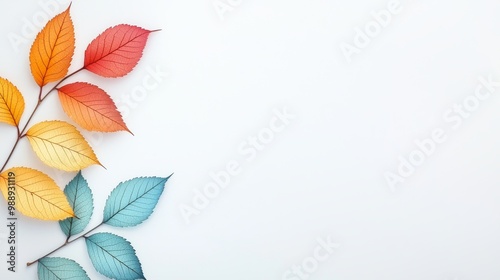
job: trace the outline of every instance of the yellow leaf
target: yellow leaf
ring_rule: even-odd
[[[18,126],[25,107],[25,103],[22,95],[18,89],[12,83],[5,79],[0,78],[0,122],[6,123],[14,126]]]
[[[36,124],[28,130],[26,134],[34,151],[41,160],[46,164],[52,167],[66,171],[78,171],[94,164],[100,164],[93,150],[81,134],[74,126],[62,121],[47,121]]]
[[[64,193],[49,176],[39,171],[33,169],[21,167],[12,168],[0,174],[0,188],[3,195],[6,200],[11,201],[15,201],[15,209],[25,215],[34,218],[44,220],[51,220],[55,221],[65,219],[69,217],[75,217],[74,213]],[[15,190],[12,196],[14,200],[9,200],[8,186],[15,186]]]
[[[56,81],[63,78],[67,74],[75,49],[75,38],[74,27],[70,15],[70,6],[68,9],[60,14],[51,19],[37,36],[30,50],[30,65],[32,74],[36,82],[39,86],[43,86],[50,82]]]

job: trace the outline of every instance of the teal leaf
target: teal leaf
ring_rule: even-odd
[[[38,280],[63,280],[67,279],[76,280],[90,280],[83,268],[79,264],[72,260],[64,258],[53,258],[45,257],[38,261]]]
[[[69,239],[69,237],[82,232],[88,224],[93,214],[93,197],[92,192],[80,171],[73,180],[65,187],[64,192],[75,214],[76,218],[71,217],[59,222],[60,227]]]
[[[97,233],[86,238],[87,248],[91,261],[98,272],[110,278],[123,280],[144,279],[144,277],[140,262],[135,253],[135,250],[127,240],[119,236],[109,233]]]
[[[171,176],[166,178],[150,177],[135,178],[119,184],[111,193],[106,202],[104,213],[103,223],[113,226],[120,227],[128,227],[138,225],[147,219],[152,213],[164,189],[164,187],[167,181]]]

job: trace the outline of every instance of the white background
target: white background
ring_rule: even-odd
[[[363,29],[373,18],[370,12],[386,9],[388,1],[297,1],[273,0],[233,1],[233,9],[219,16],[211,1],[75,1],[71,11],[78,40],[72,70],[80,68],[87,43],[108,27],[124,22],[162,31],[151,35],[141,62],[132,74],[120,79],[104,79],[85,73],[73,79],[93,82],[106,89],[123,109],[124,99],[155,69],[170,73],[141,101],[135,100],[125,119],[135,136],[122,132],[101,137],[85,132],[105,168],[91,167],[83,171],[94,193],[95,209],[90,227],[99,223],[107,194],[120,182],[138,176],[167,176],[175,171],[151,219],[136,227],[124,229],[101,228],[124,236],[134,245],[148,279],[224,279],[254,280],[283,279],[287,270],[313,256],[319,238],[330,238],[341,245],[309,275],[308,279],[445,280],[500,280],[500,148],[500,97],[493,93],[456,129],[442,118],[445,111],[474,93],[480,76],[500,80],[500,2],[491,0],[467,1],[401,1],[402,10],[349,62],[339,47],[343,43],[353,44],[357,27]],[[10,79],[24,93],[28,111],[32,110],[37,91],[29,70],[28,52],[35,35],[23,36],[22,28],[44,9],[38,4],[3,0],[0,30],[0,76]],[[65,241],[57,223],[22,218],[18,222],[18,273],[8,273],[0,255],[0,279],[36,279],[36,266],[27,268],[24,264],[43,255]],[[391,190],[383,174],[397,171],[400,156],[407,157],[416,147],[414,140],[428,138],[436,127],[445,131],[447,138],[405,181]],[[183,205],[193,206],[194,193],[212,181],[209,173],[221,171],[232,160],[239,162],[241,171],[188,225],[179,208]],[[250,161],[237,149],[268,126],[275,111],[286,108],[295,118]],[[45,171],[63,187],[75,174],[65,174],[48,169],[35,157],[27,142],[21,143],[10,166],[25,165]],[[93,279],[104,279],[92,268],[82,239],[52,255],[77,260]],[[55,94],[46,101],[35,120],[66,119]],[[0,128],[0,158],[2,162],[14,141],[15,130],[3,124]],[[5,255],[7,229],[0,226],[1,255]],[[27,40],[16,47],[10,40],[14,33]],[[0,225],[5,222],[6,202],[0,202]],[[66,8],[69,2],[60,0],[52,16]]]

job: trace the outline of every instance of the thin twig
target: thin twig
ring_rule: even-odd
[[[43,86],[40,86],[38,101],[22,130],[19,124],[16,125],[17,129],[17,138],[15,143],[1,169],[0,170],[1,174],[11,159],[14,152],[20,140],[26,135],[26,131],[32,119],[42,103],[58,86],[69,78],[86,68],[83,67],[68,75],[62,79],[55,85],[42,97]]]
[[[104,222],[101,222],[101,223],[85,233],[69,241],[70,237],[67,238],[65,242],[60,246],[50,252],[39,258],[34,261],[27,263],[27,266],[30,266],[36,263],[40,260],[56,252],[62,248],[78,240],[83,237],[85,237],[92,232],[104,224]]]

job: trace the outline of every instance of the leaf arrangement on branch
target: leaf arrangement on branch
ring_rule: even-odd
[[[89,279],[83,268],[75,261],[63,258],[53,258],[48,256],[55,251],[85,237],[88,254],[93,265],[98,272],[112,279],[143,279],[144,277],[141,265],[133,247],[126,239],[111,233],[91,233],[103,225],[107,225],[115,227],[130,227],[138,225],[147,219],[153,212],[164,189],[165,184],[169,178],[147,177],[135,178],[119,184],[110,194],[105,204],[102,222],[82,235],[72,239],[73,236],[82,233],[87,226],[93,214],[93,196],[87,182],[79,172],[76,177],[67,185],[64,191],[75,214],[79,218],[71,217],[59,222],[62,231],[67,237],[66,241],[55,250],[34,262],[29,263],[28,266],[38,261],[38,276],[40,280],[57,279]]]
[[[169,178],[149,177],[136,178],[119,184],[111,193],[104,208],[103,222],[78,237],[73,237],[82,233],[88,225],[94,209],[92,192],[80,171],[62,191],[52,178],[40,171],[27,167],[13,167],[7,168],[20,141],[26,138],[38,158],[47,166],[67,172],[79,171],[93,165],[102,165],[92,148],[77,127],[65,121],[57,120],[47,120],[32,125],[31,121],[49,95],[57,91],[62,109],[72,121],[85,130],[100,132],[114,132],[123,131],[131,133],[112,99],[107,92],[96,85],[86,82],[63,83],[80,72],[87,71],[102,77],[111,78],[123,77],[132,71],[142,57],[149,35],[158,30],[147,30],[136,26],[121,24],[107,29],[93,40],[85,50],[83,66],[70,73],[70,69],[75,49],[75,31],[70,12],[71,4],[67,9],[50,20],[36,37],[29,54],[30,68],[33,78],[39,89],[37,102],[31,113],[27,114],[25,124],[21,124],[26,108],[24,97],[18,88],[7,79],[0,77],[0,122],[16,128],[16,139],[8,156],[0,169],[0,191],[9,204],[15,205],[15,209],[26,216],[42,220],[59,221],[61,228],[67,239],[60,247],[28,265],[38,262],[38,279],[89,279],[83,268],[73,260],[47,256],[81,238],[85,239],[90,260],[99,273],[113,279],[144,279],[140,263],[131,244],[125,239],[111,233],[91,233],[102,225],[118,227],[129,227],[138,225],[150,216],[158,201]],[[55,84],[47,90],[47,84]]]

